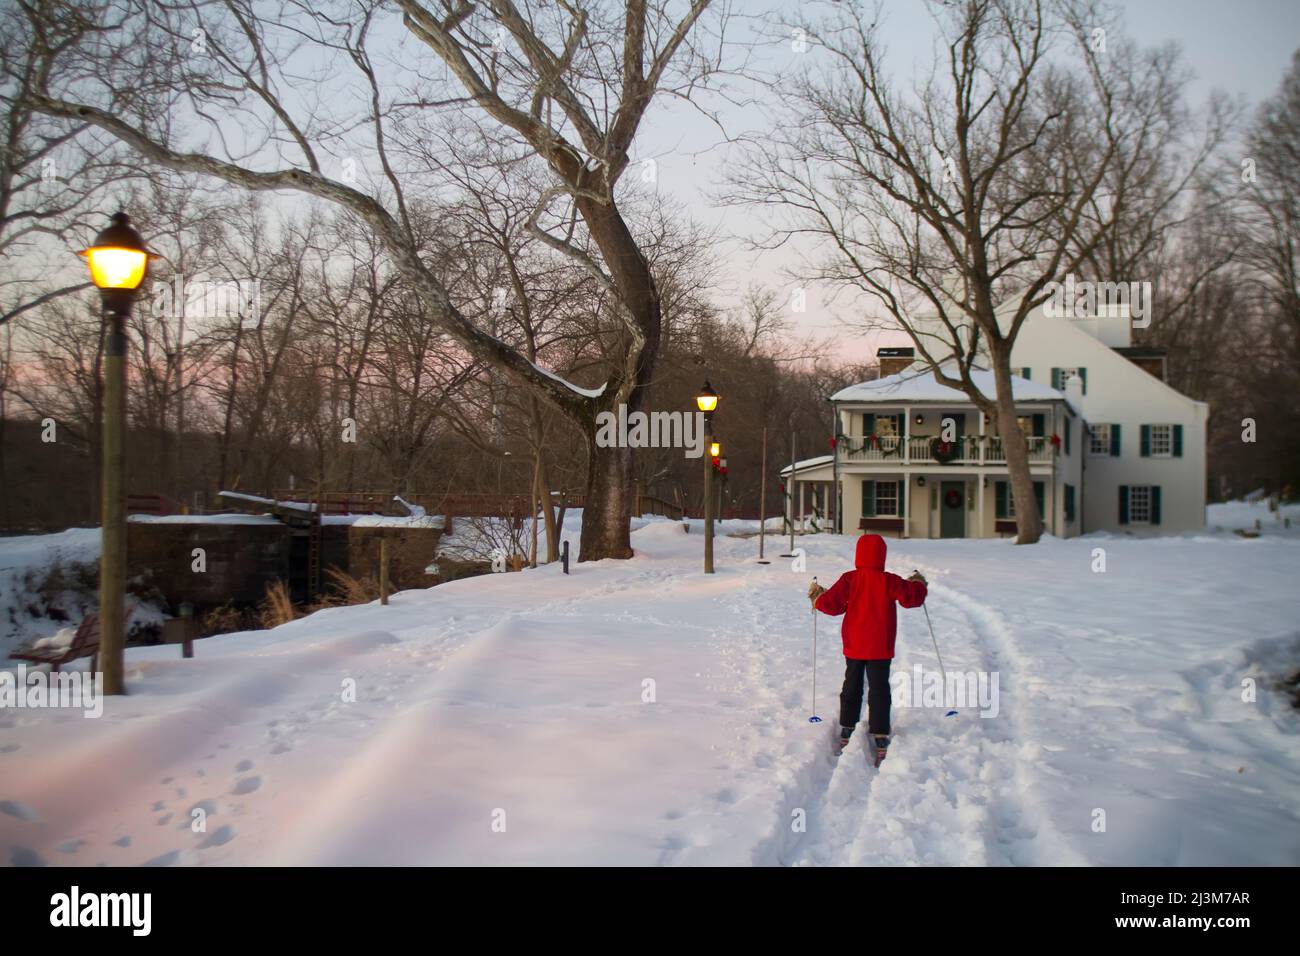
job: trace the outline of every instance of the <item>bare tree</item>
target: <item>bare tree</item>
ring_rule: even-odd
[[[1035,543],[1043,531],[1012,394],[1009,356],[1029,313],[1048,298],[1047,284],[1090,263],[1104,269],[1131,263],[1132,251],[1114,237],[1116,217],[1130,208],[1119,186],[1150,185],[1168,158],[1161,144],[1176,139],[1164,106],[1179,82],[1164,61],[1171,52],[1140,56],[1122,43],[1100,4],[1085,0],[964,0],[929,4],[938,32],[936,63],[914,92],[884,71],[883,7],[838,3],[824,18],[798,21],[811,47],[805,69],[772,85],[781,105],[771,131],[751,143],[735,176],[730,199],[767,208],[774,214],[771,245],[800,236],[813,240],[810,276],[860,293],[911,338],[939,382],[961,390],[998,425],[1013,490],[1020,543]],[[971,371],[991,366],[996,388],[991,396],[977,386]],[[1168,196],[1150,187],[1145,193],[1155,205]]]
[[[588,502],[580,558],[630,557],[629,527],[631,451],[595,445],[595,415],[623,403],[639,407],[659,353],[661,315],[659,290],[615,196],[638,130],[653,100],[662,93],[689,99],[717,68],[717,56],[693,41],[710,0],[576,4],[490,0],[480,7],[461,0],[397,0],[405,32],[425,52],[389,47],[378,57],[370,49],[388,36],[389,3],[286,3],[272,15],[243,0],[177,6],[157,0],[126,0],[123,29],[73,51],[69,68],[52,70],[26,95],[29,103],[46,114],[104,129],[153,162],[178,171],[213,176],[250,190],[292,190],[341,205],[373,232],[435,319],[477,359],[544,395],[590,436]],[[464,110],[545,165],[553,181],[536,199],[534,222],[538,237],[585,267],[616,298],[626,348],[604,384],[580,388],[547,371],[473,322],[459,307],[441,275],[427,263],[410,216],[409,193],[423,182],[402,135],[430,113],[445,109]],[[364,89],[362,115],[317,104],[309,114],[280,92],[298,81],[298,67],[328,79],[347,65]],[[155,115],[180,114],[212,132],[237,121],[248,139],[215,152],[195,151],[160,132],[139,107]],[[360,154],[377,170],[369,189],[338,170]],[[36,2],[29,9],[36,39],[64,5]],[[579,231],[590,237],[596,256],[570,240]],[[429,68],[429,53],[443,66],[450,82]]]

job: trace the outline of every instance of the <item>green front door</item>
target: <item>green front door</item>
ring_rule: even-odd
[[[942,538],[958,538],[966,536],[966,506],[965,483],[960,481],[942,481],[940,489],[940,530]]]

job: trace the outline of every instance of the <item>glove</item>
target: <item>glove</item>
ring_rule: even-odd
[[[808,595],[810,602],[815,602],[820,595],[824,593],[826,589],[815,581],[810,584],[808,591]]]
[[[922,583],[928,587],[928,583],[925,577],[918,571],[914,571],[907,580],[910,581]]]

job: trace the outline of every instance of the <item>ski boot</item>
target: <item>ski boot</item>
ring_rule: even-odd
[[[889,735],[875,734],[873,737],[875,747],[874,766],[878,768],[885,758],[890,740]]]
[[[841,726],[838,733],[832,730],[832,754],[836,757],[840,756],[850,740],[854,728]]]

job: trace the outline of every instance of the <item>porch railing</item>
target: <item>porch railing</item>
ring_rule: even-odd
[[[962,436],[956,439],[952,456],[941,459],[935,455],[934,436],[905,438],[882,436],[873,441],[859,437],[851,437],[840,448],[840,460],[844,462],[919,463],[978,464],[1002,464],[1006,461],[1001,438],[996,436]],[[1050,462],[1054,453],[1049,438],[1042,436],[1026,437],[1030,463]]]

